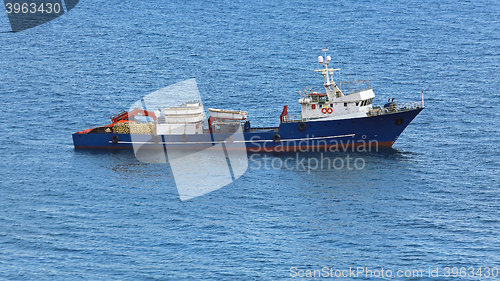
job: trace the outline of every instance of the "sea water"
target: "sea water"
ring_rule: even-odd
[[[304,0],[295,1],[108,1],[82,1],[66,15],[29,30],[11,34],[6,13],[0,16],[0,67],[1,119],[0,206],[0,279],[5,280],[273,280],[299,277],[349,274],[351,280],[412,274],[416,279],[439,279],[466,270],[469,279],[482,279],[478,274],[500,267],[499,119],[500,115],[500,7],[496,1],[331,1]],[[109,152],[73,149],[71,133],[109,123],[108,117],[155,90],[195,77],[205,107],[248,110],[252,126],[277,126],[283,105],[289,105],[289,112],[299,113],[298,90],[321,87],[322,77],[311,70],[321,68],[316,59],[329,46],[333,65],[347,71],[345,78],[370,77],[376,94],[375,104],[383,104],[390,98],[398,102],[419,101],[423,90],[426,109],[412,122],[391,150],[259,155],[250,160],[247,172],[228,186],[188,201],[180,201],[169,165],[141,163],[130,150]],[[357,166],[315,166],[307,161],[322,156],[337,160],[358,159]],[[289,158],[306,159],[305,165],[281,165]]]

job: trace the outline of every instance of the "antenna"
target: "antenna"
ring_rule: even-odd
[[[328,67],[329,62],[331,61],[331,57],[329,56],[327,56],[327,52],[329,49],[329,47],[325,48],[327,49],[322,49],[322,50],[324,53],[324,61],[322,56],[318,57],[318,62],[324,65],[325,69],[329,68]]]
[[[322,50],[325,54],[325,59],[327,55],[326,54],[329,49],[329,47],[325,48],[327,49],[322,49]]]

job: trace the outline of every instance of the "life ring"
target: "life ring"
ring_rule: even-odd
[[[312,109],[316,109],[316,105],[314,104],[312,104],[311,107]]]
[[[113,135],[111,139],[111,142],[115,144],[119,142],[119,137],[117,135]]]
[[[190,139],[189,138],[187,134],[183,134],[182,136],[181,134],[181,140],[182,142],[186,142]]]
[[[273,137],[273,142],[275,143],[279,143],[281,140],[281,136],[279,134],[275,134]]]
[[[306,124],[303,122],[299,122],[298,124],[298,128],[300,131],[304,131],[306,128]]]
[[[326,109],[328,108],[323,108],[322,111],[323,114],[326,114],[328,110]]]
[[[328,108],[327,110],[329,114],[332,114],[333,110],[332,108]]]

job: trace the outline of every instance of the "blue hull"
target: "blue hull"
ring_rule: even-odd
[[[312,150],[363,146],[391,147],[399,136],[410,123],[424,108],[418,108],[401,112],[370,117],[336,120],[317,121],[281,123],[280,127],[272,128],[255,128],[243,133],[245,139],[240,141],[240,145],[227,145],[226,148],[245,149],[252,152],[265,151],[283,151]],[[147,148],[149,144],[153,148],[161,147],[165,148],[174,147],[190,149],[204,149],[215,145],[214,139],[224,140],[231,136],[222,134],[168,135],[154,138],[148,135],[137,135],[106,133],[74,133],[73,138],[74,146],[78,149],[134,149],[134,143],[139,139],[145,143],[142,148]]]

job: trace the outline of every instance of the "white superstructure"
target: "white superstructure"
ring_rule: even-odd
[[[200,102],[194,101],[196,102],[188,102],[180,106],[165,108],[160,114],[156,128],[158,135],[172,135],[195,134],[203,134],[203,124],[205,116],[203,106]]]
[[[222,119],[244,120],[247,118],[248,113],[247,111],[235,110],[229,110],[217,109],[209,108],[208,110],[211,117]]]
[[[344,119],[349,118],[366,117],[368,112],[372,109],[372,104],[375,94],[371,88],[355,92],[346,96],[334,81],[331,80],[331,77],[335,71],[341,70],[327,67],[332,58],[326,55],[328,48],[323,50],[325,53],[325,57],[321,56],[318,57],[318,62],[325,67],[314,72],[319,72],[323,75],[325,92],[321,93],[315,92],[310,92],[298,100],[301,106],[302,116],[302,120],[306,120],[310,121],[321,120]]]
[[[237,110],[233,110],[215,109],[211,108],[208,110],[209,116],[209,125],[211,133],[235,133],[238,129],[246,120],[248,113],[247,111]]]

